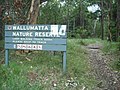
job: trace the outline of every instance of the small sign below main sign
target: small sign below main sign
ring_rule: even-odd
[[[17,44],[15,45],[14,43],[14,47],[17,49],[25,49],[38,50],[42,50],[42,45],[30,44]]]

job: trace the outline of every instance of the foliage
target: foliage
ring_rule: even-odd
[[[119,71],[120,69],[120,61],[119,57],[120,59],[119,55],[120,53],[119,49],[118,45],[119,47],[119,42],[114,42],[102,41],[104,46],[102,50],[103,52],[109,55],[110,55],[110,58],[111,56],[113,60],[110,62],[110,65],[114,70]]]
[[[90,36],[90,32],[89,32],[85,29],[81,27],[77,27],[74,31],[70,32],[70,33],[69,37],[80,38],[88,38]]]
[[[86,46],[90,44],[96,44],[94,43],[100,44],[101,42],[102,41],[98,38],[94,38],[90,39],[84,39],[80,40],[79,44],[80,43],[82,45]]]
[[[104,46],[103,51],[107,53],[115,53],[119,50],[117,46],[118,46],[118,42],[115,42],[103,41],[104,45],[103,43]]]
[[[101,0],[41,0],[41,2],[39,14],[37,21],[37,24],[65,24],[68,26],[68,30],[67,30],[69,34],[68,36],[79,37],[87,38],[90,37],[101,37],[101,4]],[[10,0],[5,2],[4,0],[1,0],[1,5],[3,6],[4,10],[2,14],[2,19],[4,24],[26,24],[28,21],[28,15],[31,3],[31,0]],[[109,36],[110,33],[111,33],[113,41],[115,41],[118,36],[116,36],[117,31],[118,27],[118,20],[116,23],[117,17],[119,20],[117,13],[120,14],[116,11],[119,11],[119,9],[117,5],[117,1],[115,0],[112,0],[108,1],[103,1],[103,5],[104,27],[105,38]],[[94,12],[89,12],[87,9],[88,6],[94,5],[97,4],[100,8],[100,10],[98,10]],[[110,28],[110,32],[109,34],[108,31]],[[95,23],[96,19],[98,21]],[[3,35],[5,34],[1,34],[1,31],[0,34]],[[83,32],[83,33],[80,32],[84,31]],[[80,27],[80,31],[79,29]],[[82,31],[81,29],[82,27]],[[86,36],[85,34],[86,32]],[[2,24],[1,25],[2,27]],[[75,34],[72,34],[73,33]]]
[[[116,71],[120,71],[120,59],[116,59],[118,60],[113,61],[111,67]]]

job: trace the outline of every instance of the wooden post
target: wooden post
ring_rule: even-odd
[[[66,71],[66,51],[64,51],[63,54],[63,73],[67,72]]]
[[[9,50],[7,48],[5,51],[5,65],[7,65],[8,67],[9,61]]]

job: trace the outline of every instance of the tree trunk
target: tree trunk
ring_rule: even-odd
[[[112,41],[112,35],[110,25],[111,20],[112,22],[112,10],[111,12],[112,8],[112,4],[111,0],[109,4],[108,2],[108,10],[109,8],[108,15],[108,32],[109,36],[108,34],[108,40],[111,41]]]
[[[94,37],[96,37],[96,30],[97,22],[97,18],[94,23],[93,30]]]
[[[28,15],[28,20],[27,24],[36,24],[37,22],[37,18],[39,14],[38,15],[39,12],[40,0],[33,0],[31,1],[31,5]],[[29,50],[25,50],[22,52],[26,52],[27,53],[31,51]]]
[[[67,8],[67,31],[70,35],[71,37],[70,28],[70,16],[69,18],[70,14],[70,8],[69,10],[70,1],[68,0],[67,4],[68,2],[67,6],[68,10]]]
[[[75,23],[76,25],[75,21],[76,19],[74,17],[73,22],[73,32],[75,29]]]
[[[39,11],[40,1],[41,0],[32,0],[30,10],[28,16],[28,24],[36,24]]]
[[[0,5],[0,41],[2,38],[2,5]]]
[[[104,23],[103,10],[103,0],[101,0],[101,39],[104,40]]]
[[[82,1],[80,1],[79,4],[79,26],[83,28],[85,28],[85,24],[84,19],[85,18],[84,13],[84,7],[82,3],[84,2]]]
[[[120,31],[120,0],[117,0],[117,21],[116,19],[117,23],[117,28],[116,35],[117,39],[118,39]]]

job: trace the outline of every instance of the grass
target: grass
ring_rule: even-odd
[[[97,80],[96,82],[94,78],[91,74],[90,76],[91,67],[89,66],[88,59],[86,52],[81,46],[81,40],[77,39],[68,39],[67,42],[67,71],[65,75],[62,74],[62,56],[60,52],[56,52],[56,56],[51,53],[47,51],[32,51],[31,53],[27,54],[20,54],[16,55],[15,50],[10,50],[10,56],[9,67],[7,67],[3,64],[0,64],[0,90],[43,90],[80,90],[84,87],[85,87],[89,90],[93,90],[94,86],[95,87]],[[83,40],[84,43],[87,42],[87,44],[97,42],[94,40],[90,40],[92,41],[87,40]],[[0,61],[4,60],[4,52],[0,52]],[[3,43],[1,43],[2,45],[3,47]]]
[[[119,46],[120,48],[119,44],[120,46],[119,42],[114,42],[102,41],[104,48],[101,50],[106,54],[108,54],[111,58],[112,56],[112,59],[109,64],[110,67],[115,71],[120,71],[120,55]]]
[[[106,40],[102,40],[94,38],[92,39],[82,39],[81,41],[81,39],[77,42],[80,44],[86,46],[90,44],[94,44],[95,43],[99,45],[100,44],[102,44],[103,48],[101,49],[103,52],[105,54],[110,56],[112,60],[107,64],[112,68],[112,69],[116,71],[120,71],[120,50],[119,52],[120,48],[120,43],[118,42],[110,42]]]
[[[96,43],[99,44],[101,43],[101,40],[99,39],[94,38],[92,39],[80,39],[79,42],[81,45],[87,46],[87,45]]]
[[[119,47],[118,49],[119,43],[118,42],[114,42],[102,41],[102,42],[104,46],[103,50],[102,51],[106,53],[117,53],[118,50],[119,52]]]

